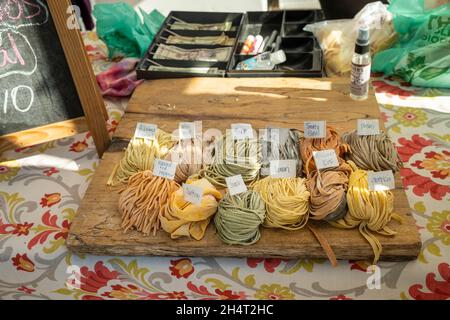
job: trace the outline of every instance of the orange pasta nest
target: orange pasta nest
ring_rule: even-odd
[[[313,159],[313,152],[331,149],[335,150],[336,154],[338,158],[344,158],[345,155],[350,152],[350,148],[348,144],[343,143],[339,135],[335,129],[331,126],[327,126],[326,131],[326,138],[318,138],[310,139],[302,137],[300,145],[300,155],[304,164],[303,172],[308,176],[310,172],[316,170],[315,163]]]
[[[146,235],[155,234],[161,227],[160,217],[168,200],[172,193],[176,191],[180,186],[174,181],[159,177],[153,175],[151,171],[147,170],[133,175],[129,178],[128,186],[120,191],[119,204],[119,210],[122,216],[122,222],[121,226],[125,232],[132,229],[142,232]]]

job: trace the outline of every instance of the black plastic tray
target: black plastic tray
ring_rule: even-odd
[[[316,10],[298,10],[294,11],[274,11],[238,13],[200,12],[190,12],[174,11],[169,14],[146,54],[137,67],[137,74],[139,79],[151,79],[197,77],[218,77],[222,76],[233,77],[319,77],[323,76],[323,56],[317,41],[312,34],[301,30],[307,24],[323,20],[323,12]],[[226,62],[189,61],[152,59],[152,55],[160,43],[165,43],[164,39],[169,35],[167,30],[175,17],[184,21],[194,23],[219,23],[227,21],[232,21],[235,31],[223,32],[230,37],[236,39],[230,59]],[[243,60],[251,58],[253,55],[241,55],[240,53],[243,43],[249,34],[266,36],[270,36],[273,30],[277,30],[282,39],[280,49],[284,50],[288,60],[271,71],[257,71],[235,70],[236,65]],[[164,66],[177,67],[216,67],[223,71],[222,75],[197,73],[148,71],[148,69],[152,64],[149,60]],[[176,30],[177,34],[184,36],[219,36],[222,31],[210,31]],[[224,47],[219,45],[177,45],[176,46],[188,49],[193,48],[213,48]]]
[[[220,31],[192,30],[176,30],[175,32],[182,36],[217,36],[224,33],[230,37],[237,39],[241,27],[244,14],[240,13],[208,12],[198,12],[172,11],[165,20],[158,33],[155,37],[146,54],[137,66],[137,73],[138,79],[156,79],[173,78],[196,77],[200,76],[207,77],[217,77],[220,75],[214,74],[176,72],[171,72],[149,71],[148,69],[152,64],[149,60],[161,65],[171,67],[216,67],[223,71],[223,77],[226,74],[230,61],[224,62],[192,61],[170,60],[163,60],[153,59],[152,55],[156,50],[158,45],[166,42],[161,38],[167,38],[169,33],[166,29],[170,29],[170,24],[174,21],[174,17],[190,23],[219,23],[231,21],[235,31],[228,31],[224,32]],[[187,49],[196,48],[217,48],[222,46],[210,45],[199,45],[177,44],[176,46]]]

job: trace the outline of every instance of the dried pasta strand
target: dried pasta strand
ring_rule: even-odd
[[[335,129],[331,126],[327,126],[326,131],[326,138],[301,138],[300,149],[300,153],[302,160],[304,164],[304,173],[308,176],[310,172],[316,170],[315,163],[313,159],[313,152],[331,149],[335,150],[336,154],[338,158],[343,158],[349,151],[350,153],[350,148],[348,144],[343,143],[339,135]]]
[[[177,162],[177,167],[174,180],[178,183],[182,183],[188,180],[188,178],[199,173],[202,168],[202,144],[201,139],[191,139],[187,140],[182,140],[177,143],[169,152],[166,157],[166,159],[171,160]]]
[[[205,232],[212,218],[216,212],[222,195],[215,187],[205,179],[198,180],[189,180],[185,183],[203,188],[203,195],[199,206],[193,204],[184,200],[184,188],[180,188],[175,192],[171,194],[163,211],[160,217],[162,228],[171,235],[171,238],[174,239],[185,236],[200,240],[204,237]]]
[[[288,230],[297,230],[303,228],[308,221],[309,214],[308,205],[310,194],[306,187],[306,180],[302,178],[275,178],[267,177],[252,184],[251,188],[259,193],[266,205],[267,212],[264,226],[275,228],[280,228]]]
[[[136,173],[147,170],[153,170],[154,159],[164,158],[175,143],[172,135],[158,129],[155,140],[147,140],[140,138],[133,138],[130,142],[123,157],[113,170],[111,175],[108,180],[107,184],[111,186],[115,186],[122,183],[126,183],[131,176]]]
[[[337,259],[329,243],[322,233],[320,233],[317,229],[310,225],[308,225],[309,230],[310,230],[320,244],[324,250],[332,266],[336,267],[338,264]]]
[[[392,170],[395,172],[399,171],[402,166],[402,164],[394,144],[384,132],[377,135],[371,135],[363,136],[359,135],[355,129],[354,131],[347,133],[342,136],[342,140],[350,146],[351,152],[347,154],[347,158],[355,163],[360,169],[377,171]]]
[[[241,174],[244,182],[249,183],[253,182],[259,177],[259,173],[261,166],[261,146],[256,139],[234,140],[229,132],[227,134],[216,141],[213,151],[211,164],[204,169],[200,171],[200,176],[205,178],[216,186],[226,187],[225,178]]]
[[[333,168],[313,171],[308,178],[306,185],[310,193],[310,198],[309,209],[311,220],[320,220],[333,221],[342,218],[347,212],[346,192],[348,187],[348,182],[352,169],[344,160],[339,159],[340,163],[338,168]]]
[[[215,216],[214,220],[218,236],[226,244],[250,245],[256,243],[261,237],[259,226],[264,222],[266,211],[265,203],[257,192],[250,190],[244,193],[232,196],[228,192],[220,203],[217,214]]]
[[[370,191],[368,187],[368,182],[367,171],[358,169],[353,162],[348,162],[354,170],[350,176],[349,183],[349,188],[347,194],[347,200],[349,211],[345,217],[335,222],[329,222],[336,227],[350,229],[358,227],[359,231],[372,247],[374,254],[373,264],[377,264],[382,251],[382,246],[380,242],[377,238],[374,233],[376,233],[388,236],[392,236],[397,233],[388,227],[388,224],[393,218],[401,223],[402,219],[398,214],[393,213],[394,203],[394,197],[392,191]]]
[[[122,221],[121,226],[125,232],[135,229],[149,236],[153,231],[153,236],[160,228],[160,215],[163,211],[168,199],[179,187],[177,183],[173,181],[153,175],[151,171],[147,171],[139,172],[131,176],[128,182],[128,186],[121,190],[118,203],[119,211],[122,216]]]
[[[296,177],[302,177],[302,161],[300,157],[299,144],[301,136],[301,132],[295,129],[275,128],[277,129],[270,128],[266,129],[267,136],[260,138],[261,149],[262,153],[262,159],[261,176],[268,176],[270,172],[270,161],[275,160],[297,160],[297,168]],[[279,141],[271,141],[271,132],[274,130],[278,130]]]

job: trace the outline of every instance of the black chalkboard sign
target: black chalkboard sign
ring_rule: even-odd
[[[12,1],[0,0],[0,136],[53,123],[84,116],[83,109],[74,84],[55,26],[46,1],[42,0],[18,0]]]
[[[100,91],[80,33],[76,14],[78,10],[72,6],[71,0],[0,0],[0,153],[13,148],[30,146],[40,143],[66,137],[89,130],[96,146],[98,154],[101,156],[111,142],[105,122],[108,117]]]

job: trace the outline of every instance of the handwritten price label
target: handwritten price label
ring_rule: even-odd
[[[183,188],[184,200],[193,204],[199,206],[201,205],[202,197],[203,197],[204,189],[201,187],[188,184],[183,184]]]
[[[357,134],[361,136],[373,135],[377,135],[380,134],[380,130],[379,121],[378,119],[358,119],[357,124]]]
[[[180,140],[183,140],[194,139],[196,134],[195,129],[195,123],[193,122],[180,122],[179,127],[179,136]]]
[[[156,138],[157,127],[158,126],[154,124],[142,123],[138,122],[136,127],[135,134],[135,138],[139,138],[153,140]]]
[[[176,163],[169,161],[158,159],[156,159],[154,163],[153,175],[172,180],[173,180],[175,176],[177,165]]]
[[[369,190],[372,191],[383,191],[395,189],[395,179],[392,170],[387,170],[385,171],[373,172],[369,171],[368,174],[368,178]]]
[[[270,162],[270,176],[274,178],[289,178],[296,177],[296,169],[297,161],[295,160],[273,160],[271,161]]]
[[[325,138],[326,136],[326,129],[325,131],[326,125],[326,121],[306,121],[308,122],[304,122],[304,137],[307,138]]]
[[[313,155],[316,166],[319,170],[322,169],[337,167],[339,166],[339,163],[336,154],[335,150],[329,149],[330,150],[317,151],[313,152]]]
[[[249,124],[241,123],[231,124],[232,136],[234,140],[243,140],[247,138],[249,139],[253,139],[253,130],[251,125]]]
[[[228,191],[232,197],[233,196],[242,193],[246,192],[248,190],[246,185],[245,184],[241,175],[235,175],[237,176],[227,177],[225,179],[227,185]]]

